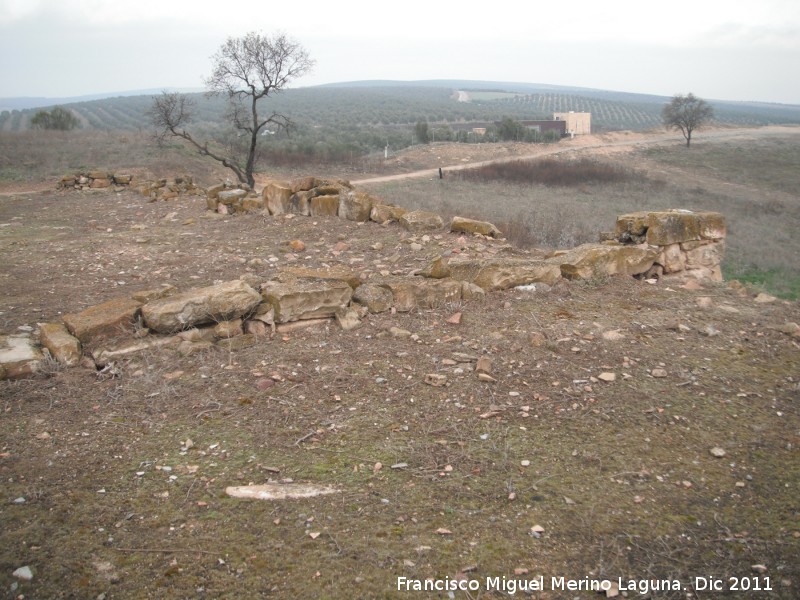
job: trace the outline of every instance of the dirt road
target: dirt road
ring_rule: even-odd
[[[414,178],[429,178],[438,177],[440,168],[446,173],[498,163],[576,152],[587,152],[591,154],[605,154],[628,151],[637,147],[651,145],[680,143],[680,137],[673,133],[645,133],[625,131],[577,137],[557,144],[518,145],[513,146],[517,151],[508,156],[468,162],[458,158],[450,150],[456,147],[465,148],[465,144],[443,144],[420,150],[413,148],[403,153],[404,158],[416,154],[414,158],[415,162],[425,161],[425,157],[419,155],[432,147],[433,151],[428,150],[431,161],[437,163],[436,167],[404,173],[360,179],[350,181],[355,185],[386,182]],[[770,137],[800,136],[800,127],[786,126],[769,126],[757,128],[717,129],[704,131],[696,137],[696,142],[707,140],[752,140]],[[487,144],[487,151],[491,147],[506,147],[500,144]],[[520,147],[524,148],[523,154],[518,151]],[[452,164],[460,159],[460,164]],[[473,149],[475,145],[466,147]]]

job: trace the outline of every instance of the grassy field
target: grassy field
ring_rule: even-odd
[[[429,309],[367,315],[357,330],[345,331],[334,322],[260,338],[250,347],[232,351],[223,344],[187,354],[170,345],[121,358],[106,372],[84,367],[66,369],[53,361],[35,380],[0,381],[0,465],[4,491],[0,505],[0,584],[10,597],[122,599],[245,598],[405,599],[449,596],[399,590],[398,579],[477,582],[480,591],[454,593],[457,599],[506,597],[490,581],[524,582],[542,576],[548,590],[531,596],[536,600],[593,600],[597,592],[550,590],[552,577],[591,581],[678,581],[682,589],[651,595],[664,600],[713,597],[696,591],[695,577],[757,577],[763,600],[792,600],[800,583],[800,484],[797,341],[780,328],[797,317],[797,304],[777,302],[765,306],[725,285],[710,285],[698,291],[647,284],[629,277],[560,284],[548,292],[509,290]],[[3,285],[2,332],[18,332],[94,304],[169,282],[181,290],[222,280],[275,278],[278,267],[351,268],[371,281],[384,269],[408,274],[451,247],[475,257],[503,254],[505,243],[443,232],[412,238],[399,225],[358,224],[334,218],[272,217],[257,214],[210,218],[203,197],[153,203],[132,192],[46,192],[0,198],[0,277]],[[271,480],[334,486],[333,495],[277,502],[239,500],[226,495],[226,487]],[[476,357],[489,359],[494,382],[481,382],[474,371]],[[10,575],[24,564],[33,570],[31,582]],[[425,385],[429,373],[446,377],[445,387]],[[287,240],[304,240],[305,252],[288,252]],[[604,371],[617,374],[613,383],[598,379]],[[447,322],[456,310],[464,316],[458,325]]]
[[[597,232],[612,229],[616,216],[627,212],[673,208],[718,211],[725,215],[729,230],[724,271],[727,276],[763,286],[787,298],[797,298],[800,290],[800,147],[797,138],[763,140],[745,145],[720,141],[695,143],[689,151],[679,145],[665,146],[595,160],[605,170],[621,169],[629,175],[612,182],[587,181],[578,185],[527,183],[510,183],[503,173],[471,177],[466,174],[443,179],[413,180],[370,185],[368,189],[389,201],[411,208],[440,212],[449,217],[458,214],[495,222],[517,245],[565,248],[597,239]],[[579,162],[559,158],[560,170],[575,168],[578,177]]]
[[[519,120],[552,118],[552,112],[591,111],[594,130],[638,130],[661,126],[660,112],[668,97],[586,89],[564,88],[531,84],[499,84],[480,89],[465,82],[410,82],[394,85],[366,84],[357,86],[326,86],[290,89],[269,99],[269,109],[288,115],[303,129],[313,129],[302,134],[314,144],[331,136],[340,137],[355,129],[377,128],[385,144],[385,134],[397,126],[410,132],[417,120],[425,120],[435,124],[494,121],[508,116]],[[152,102],[152,96],[140,95],[70,103],[66,105],[87,129],[140,131],[147,127],[146,113]],[[793,105],[712,101],[718,122],[740,126],[754,126],[772,123],[800,123],[800,107]],[[199,93],[190,95],[196,103],[197,124],[219,129],[219,124],[225,122],[225,102],[219,98],[208,98]],[[39,109],[0,111],[0,132],[29,130],[31,120]],[[468,92],[471,102],[457,102],[454,92],[460,88]],[[374,149],[383,148],[379,139]]]
[[[596,591],[549,589],[555,580],[634,582],[627,598],[648,598],[634,588],[653,580],[678,582],[682,589],[652,592],[653,600],[704,600],[720,597],[794,600],[800,585],[800,389],[796,338],[787,324],[800,321],[797,302],[756,303],[756,290],[708,283],[700,291],[612,276],[586,282],[559,282],[547,291],[508,290],[427,309],[367,314],[358,328],[347,332],[334,321],[256,338],[234,351],[235,338],[189,352],[138,326],[136,340],[155,343],[147,350],[121,357],[106,371],[91,363],[69,369],[50,359],[35,379],[0,382],[0,468],[4,491],[0,505],[0,586],[8,597],[117,599],[249,598],[402,599],[449,596],[403,591],[399,579],[477,582],[479,591],[453,593],[459,599],[507,597],[489,582],[524,582],[544,576],[546,592],[514,596],[545,600],[596,600]],[[242,278],[254,284],[274,280],[282,267],[352,270],[363,282],[412,273],[448,251],[486,260],[509,253],[506,242],[439,231],[413,236],[396,224],[356,223],[332,217],[209,214],[204,196],[152,203],[135,191],[55,191],[56,179],[66,171],[105,168],[164,177],[188,173],[204,185],[230,175],[176,147],[160,148],[143,135],[77,132],[68,135],[0,134],[0,287],[0,334],[31,332],[62,315],[168,283],[181,290]],[[699,141],[689,154],[682,146],[561,160],[543,174],[579,177],[577,185],[508,182],[511,172],[497,168],[472,178],[416,179],[368,187],[398,205],[494,220],[521,246],[565,247],[596,239],[624,211],[681,207],[722,211],[729,223],[727,270],[790,296],[798,277],[797,190],[745,175],[739,165],[762,160],[770,178],[790,178],[796,147],[789,139],[738,148]],[[226,495],[226,487],[271,481],[333,486],[335,494],[277,502],[240,500]],[[768,589],[751,596],[698,590],[704,577],[739,577]],[[306,166],[308,175],[346,174],[351,165]],[[482,381],[474,370],[480,356],[495,381]],[[24,564],[33,572],[30,582],[11,575]],[[443,387],[425,384],[430,373],[446,378]]]

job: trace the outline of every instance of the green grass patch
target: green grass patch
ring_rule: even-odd
[[[800,296],[800,274],[781,268],[760,269],[753,266],[745,267],[723,267],[723,273],[726,280],[737,280],[746,285],[769,293],[781,298],[789,300],[798,300]]]
[[[645,156],[671,166],[683,168],[700,174],[713,176],[732,183],[761,187],[782,192],[795,193],[800,189],[800,146],[793,141],[778,138],[746,143],[740,142],[709,142],[697,141],[689,148],[682,146],[661,146],[645,150]]]

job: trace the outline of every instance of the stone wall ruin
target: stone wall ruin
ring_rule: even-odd
[[[100,170],[94,170],[65,175],[59,180],[57,188],[63,190],[74,190],[78,191],[91,190],[111,190],[118,192],[133,189],[152,201],[177,199],[183,196],[203,195],[207,192],[202,188],[195,185],[191,176],[186,175],[150,180],[135,181],[133,175],[116,173]]]
[[[168,285],[115,299],[63,317],[61,322],[40,324],[38,341],[28,335],[0,336],[0,379],[34,376],[47,354],[67,366],[81,364],[100,369],[118,360],[149,349],[168,347],[184,355],[220,346],[228,351],[253,345],[284,328],[334,319],[345,330],[356,328],[371,314],[388,311],[405,312],[480,298],[489,292],[527,285],[550,286],[562,280],[584,280],[620,275],[651,279],[690,278],[720,281],[726,231],[724,217],[718,213],[671,210],[620,215],[613,232],[602,235],[606,240],[570,249],[532,255],[503,245],[503,251],[488,258],[476,258],[449,252],[435,258],[423,268],[404,275],[384,275],[364,281],[347,267],[328,269],[284,267],[269,281],[250,274],[221,284],[182,291]],[[223,212],[266,212],[272,215],[334,216],[353,221],[372,221],[387,225],[394,222],[414,233],[442,230],[445,224],[437,214],[391,206],[343,181],[309,177],[291,182],[269,182],[260,196],[246,190],[222,185],[207,190],[208,209]],[[457,235],[470,234],[489,240],[503,235],[493,224],[455,217],[448,228]]]

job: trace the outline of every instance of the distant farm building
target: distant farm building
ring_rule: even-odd
[[[566,135],[566,122],[557,120],[524,120],[519,122],[525,127],[540,133],[544,133],[553,131],[558,133],[562,137]]]
[[[591,112],[555,112],[552,119],[536,120],[519,120],[520,125],[543,134],[554,132],[562,137],[580,135],[587,135],[591,133]],[[452,123],[448,125],[455,131],[465,131],[477,136],[484,136],[490,127],[500,127],[500,122],[474,122]]]
[[[585,112],[577,112],[572,111],[564,112],[554,113],[554,120],[565,122],[565,135],[587,135],[591,133],[591,113]]]

